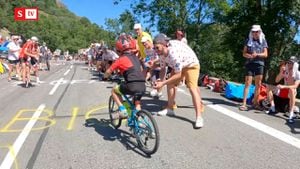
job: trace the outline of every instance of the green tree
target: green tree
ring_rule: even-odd
[[[106,26],[108,31],[114,32],[117,37],[120,33],[125,32],[127,33],[132,32],[133,27],[136,19],[135,19],[133,15],[129,10],[125,10],[124,12],[120,14],[119,18],[112,19],[110,18],[106,18],[105,23]]]
[[[230,5],[230,9],[222,12],[216,16],[220,22],[227,25],[230,29],[225,38],[225,46],[232,51],[234,55],[234,59],[243,65],[244,61],[241,51],[245,40],[248,34],[252,24],[260,24],[262,27],[266,37],[269,47],[269,56],[266,62],[266,70],[265,74],[266,80],[273,79],[273,74],[269,73],[277,69],[278,61],[287,58],[290,49],[295,47],[295,43],[294,38],[300,23],[300,0],[291,1],[269,0],[245,0],[241,1],[233,1],[234,3]],[[242,74],[237,78],[241,80],[243,75]]]

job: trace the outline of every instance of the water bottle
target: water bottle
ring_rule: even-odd
[[[127,103],[129,102],[124,101],[123,104],[126,109],[127,113],[128,113],[128,117],[132,116],[131,115],[131,108],[130,104]]]

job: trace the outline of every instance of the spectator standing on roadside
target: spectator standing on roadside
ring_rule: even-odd
[[[243,102],[241,106],[239,106],[240,111],[244,111],[248,110],[247,103],[247,98],[250,86],[254,76],[255,84],[255,91],[254,98],[252,101],[253,107],[260,110],[260,106],[258,102],[258,98],[260,91],[260,87],[262,82],[264,69],[264,59],[268,57],[268,45],[263,32],[260,26],[261,25],[253,25],[249,33],[248,39],[246,40],[243,51],[243,55],[246,59],[245,68],[246,66],[245,83],[244,94],[243,98]]]
[[[19,78],[20,78],[20,59],[19,61],[20,49],[21,49],[18,41],[20,36],[14,35],[12,36],[11,37],[12,41],[7,45],[8,51],[9,70],[8,77],[8,81],[11,81],[11,75],[14,68],[16,69],[16,77]]]
[[[141,61],[142,59],[142,63],[146,56],[145,48],[141,40],[143,39],[141,38],[145,36],[148,37],[150,40],[152,44],[152,38],[150,34],[146,32],[143,31],[142,28],[141,24],[137,23],[134,26],[134,30],[137,35],[137,42],[139,50],[139,57]]]
[[[188,44],[187,41],[186,36],[185,38],[185,34],[182,30],[178,29],[177,30],[175,34],[176,34],[176,39],[183,42],[183,43]]]

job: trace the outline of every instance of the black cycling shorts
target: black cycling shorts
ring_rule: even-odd
[[[250,64],[246,65],[246,76],[252,76],[263,75],[264,70],[264,66],[256,64]]]
[[[145,91],[146,89],[145,82],[131,82],[129,83],[124,83],[120,84],[120,91],[122,94],[129,95],[135,95],[136,93],[140,93],[141,95],[142,97],[142,95]],[[134,99],[136,100],[140,100],[142,98],[140,97],[138,98]]]
[[[8,60],[9,62],[9,64],[11,64],[15,65],[19,63],[21,61],[19,60]]]

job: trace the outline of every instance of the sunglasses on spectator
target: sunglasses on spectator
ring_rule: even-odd
[[[160,48],[157,46],[154,47],[155,50],[159,50]]]
[[[260,31],[252,31],[252,33],[258,33]]]

